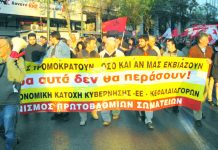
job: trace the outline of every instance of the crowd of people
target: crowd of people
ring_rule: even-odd
[[[183,41],[176,39],[158,39],[154,36],[150,35],[142,35],[137,38],[129,37],[131,38],[126,38],[118,36],[109,36],[103,33],[102,38],[96,38],[95,36],[83,37],[76,39],[75,35],[71,34],[69,39],[62,38],[58,30],[51,33],[49,41],[46,37],[42,36],[38,39],[35,33],[30,33],[28,36],[28,45],[22,44],[21,39],[12,42],[13,48],[11,47],[10,43],[7,39],[3,38],[0,39],[0,82],[2,87],[6,85],[10,88],[2,88],[0,95],[0,125],[4,127],[4,133],[6,140],[6,149],[8,150],[16,144],[16,136],[15,131],[17,119],[19,100],[20,84],[23,78],[23,74],[25,74],[24,65],[24,61],[28,61],[37,63],[41,63],[44,58],[70,58],[74,59],[79,58],[101,58],[116,57],[139,56],[156,56],[160,57],[164,56],[171,57],[182,57],[205,58],[210,66],[208,73],[207,80],[205,88],[204,99],[207,100],[210,105],[218,105],[218,101],[213,101],[213,88],[216,87],[216,100],[218,96],[218,39],[214,45],[209,45],[209,35],[205,33],[201,32],[194,41],[187,38]],[[103,126],[109,126],[112,119],[117,120],[120,116],[120,110],[114,110],[112,111],[101,111],[100,113],[103,120]],[[154,126],[152,120],[154,111],[146,111],[144,112],[137,112],[138,119],[146,124],[147,128],[153,130]],[[56,120],[69,121],[69,113],[53,113],[50,120]],[[201,121],[203,116],[202,109],[199,111],[193,111],[196,126],[201,128],[202,124]],[[87,119],[87,112],[79,112],[80,119],[80,125],[82,126],[86,125]],[[20,76],[20,78],[11,80],[7,75],[10,70],[15,70],[17,71],[15,76]],[[92,114],[93,119],[98,120],[99,118],[97,110],[90,113]],[[174,113],[180,112],[178,106],[171,108]],[[24,57],[19,55],[19,54],[22,49],[25,53]],[[16,54],[11,56],[11,51],[17,50]],[[18,49],[16,45],[21,45]]]

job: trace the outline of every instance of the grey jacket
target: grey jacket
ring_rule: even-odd
[[[1,65],[0,63],[0,89],[1,87],[0,94],[0,105],[18,104],[19,104],[20,96],[20,92],[21,84],[16,82],[9,81],[8,78],[8,69],[6,63],[2,63]]]
[[[143,49],[134,49],[131,54],[130,56],[145,56],[145,54],[143,53],[145,53]],[[148,49],[146,52],[148,55],[149,56],[157,56],[158,54],[157,55],[156,51]]]
[[[54,56],[57,58],[70,58],[70,49],[68,45],[62,41],[60,40],[58,44],[55,46],[51,46],[48,50],[46,56],[46,58],[51,58],[52,56],[52,52],[54,48],[55,51]]]
[[[182,51],[178,50],[174,53],[175,52],[171,52],[167,51],[163,53],[163,56],[173,56],[171,57],[176,56],[181,57],[185,57],[184,53]]]

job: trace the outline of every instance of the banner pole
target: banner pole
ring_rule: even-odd
[[[125,31],[123,31],[123,33],[121,41],[121,46],[122,46],[125,33]]]

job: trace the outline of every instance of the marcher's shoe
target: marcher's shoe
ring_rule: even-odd
[[[92,111],[91,114],[93,119],[98,120],[99,118],[97,112],[98,111]]]
[[[0,126],[0,137],[3,137],[1,138],[6,139],[5,135],[5,131],[3,126]]]
[[[104,121],[103,124],[105,126],[109,126],[110,124],[110,122]]]
[[[195,126],[198,127],[202,127],[202,125],[201,120],[196,120],[195,122]]]
[[[145,112],[141,111],[136,111],[136,116],[139,122],[144,122],[145,120]]]
[[[210,106],[214,106],[214,105],[213,101],[208,101],[208,102]]]
[[[85,126],[86,125],[86,121],[82,120],[80,122],[80,126]]]
[[[61,115],[59,119],[63,121],[69,121],[69,113],[61,113]]]
[[[153,130],[154,128],[153,124],[150,122],[149,122],[146,124],[148,129]]]
[[[140,112],[139,111],[135,111],[136,115],[137,118],[139,122],[142,122],[142,117],[141,119]]]
[[[6,138],[4,133],[0,133],[0,137],[5,140]]]
[[[172,106],[172,111],[174,114],[178,114],[179,113],[179,109],[178,106],[174,106],[173,108]]]
[[[118,120],[119,119],[119,115],[113,115],[112,119],[113,117],[113,120]]]
[[[16,144],[20,144],[20,138],[18,136],[16,139]]]
[[[202,113],[202,119],[205,119],[206,117],[204,113]]]

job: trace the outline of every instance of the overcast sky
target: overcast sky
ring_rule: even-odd
[[[205,0],[198,0],[196,1],[200,4],[203,4],[207,1]]]
[[[216,6],[214,7],[218,7],[218,0],[195,0],[201,5],[207,3],[205,2],[211,3],[209,4]]]
[[[217,4],[218,2],[218,0],[198,0],[196,1],[200,4],[205,4],[206,2],[214,4],[214,3]]]

